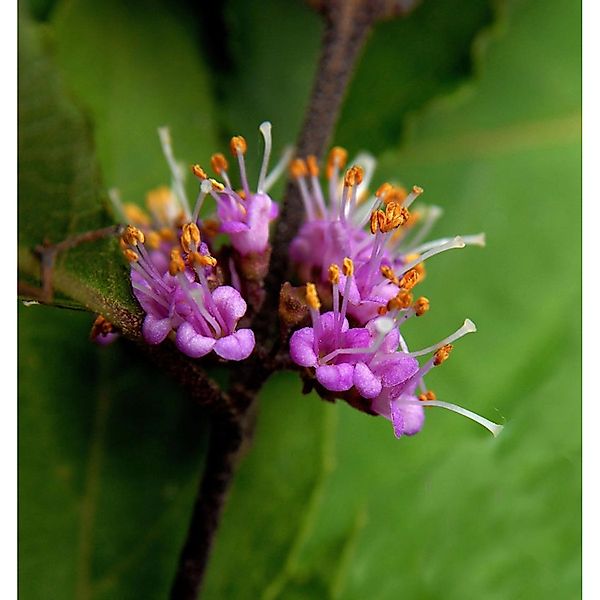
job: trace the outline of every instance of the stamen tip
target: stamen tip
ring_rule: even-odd
[[[464,322],[463,326],[464,330],[468,333],[475,332],[477,331],[477,327],[473,321],[467,318]]]
[[[260,124],[259,129],[263,136],[265,136],[270,135],[272,127],[272,125],[270,121],[264,121],[264,122]]]
[[[461,236],[456,236],[453,241],[453,245],[457,248],[463,248],[467,245],[466,244],[464,240]]]

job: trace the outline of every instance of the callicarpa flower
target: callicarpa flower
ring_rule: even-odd
[[[412,353],[400,331],[407,320],[424,315],[429,309],[429,301],[426,297],[413,298],[413,289],[425,276],[424,261],[447,250],[473,245],[484,245],[484,234],[442,239],[427,243],[422,242],[441,213],[437,207],[410,212],[409,208],[424,190],[415,186],[409,194],[402,188],[384,183],[370,199],[366,188],[374,169],[374,159],[365,155],[362,160],[367,167],[351,166],[340,179],[347,155],[344,149],[334,148],[330,153],[327,165],[328,203],[319,181],[319,170],[316,158],[311,156],[293,161],[289,170],[299,186],[307,218],[290,247],[290,254],[300,276],[306,280],[306,299],[312,324],[293,333],[290,342],[290,356],[297,365],[314,370],[316,381],[329,393],[333,393],[368,412],[384,416],[392,422],[396,437],[420,432],[424,422],[424,407],[441,407],[463,415],[479,423],[497,435],[503,427],[459,406],[438,400],[433,392],[425,386],[424,377],[433,368],[445,362],[453,348],[452,342],[477,329],[468,318],[458,330],[437,344]],[[319,292],[332,310],[321,314]],[[431,358],[420,366],[417,357],[433,354]]]
[[[208,177],[199,165],[192,165],[192,173],[201,180],[199,192],[192,210],[186,194],[183,173],[174,157],[169,133],[166,128],[159,129],[161,144],[172,174],[172,188],[162,187],[148,193],[146,200],[147,212],[132,204],[123,204],[114,189],[109,195],[121,221],[131,223],[125,227],[120,242],[122,251],[130,266],[130,275],[133,292],[145,313],[142,328],[143,339],[150,344],[159,344],[170,336],[179,350],[190,357],[199,358],[213,352],[225,360],[242,361],[251,354],[255,345],[254,333],[249,327],[237,327],[247,310],[245,282],[238,272],[236,256],[244,258],[243,269],[248,269],[248,257],[259,256],[268,250],[269,223],[277,216],[277,204],[266,194],[284,168],[288,160],[286,155],[269,176],[267,171],[271,148],[271,124],[265,122],[259,127],[266,145],[256,193],[250,192],[244,161],[247,145],[242,136],[233,136],[230,148],[239,165],[242,190],[234,191],[229,177],[227,159],[221,154],[212,155],[211,166],[224,183]],[[217,233],[225,233],[235,253],[228,252],[226,243],[219,251],[226,257],[225,265],[219,265],[212,242]],[[216,201],[216,216],[204,219],[199,216],[205,199],[209,195]],[[109,333],[97,326],[98,331],[105,337]],[[104,338],[100,339],[97,333],[97,342],[108,342]]]

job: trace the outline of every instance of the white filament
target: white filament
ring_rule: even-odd
[[[258,181],[257,192],[261,194],[264,190],[265,182],[267,174],[267,170],[272,148],[272,137],[271,132],[272,126],[270,122],[266,121],[259,126],[259,129],[264,139],[265,145],[262,164]]]
[[[462,407],[454,404],[436,400],[426,401],[408,401],[407,404],[437,407],[441,407],[466,417],[478,423],[490,431],[495,438],[503,431],[504,426],[493,422],[476,413]]]
[[[486,243],[485,233],[479,233],[479,234],[460,236],[464,243],[468,245],[484,247]],[[421,253],[442,244],[450,242],[453,238],[444,238],[432,241],[423,244],[415,248],[411,248],[411,253]]]
[[[187,219],[190,219],[190,208],[186,192],[184,187],[182,174],[181,170],[176,161],[173,153],[170,132],[168,127],[159,127],[158,131],[161,144],[162,150],[171,172],[176,194],[182,206]]]
[[[413,189],[410,193],[405,199],[402,204],[403,207],[408,208],[409,208],[416,199],[418,197],[421,195],[422,191],[416,192],[415,192],[413,187]]]
[[[464,248],[466,244],[460,236],[456,236],[449,241],[444,242],[431,249],[423,254],[418,258],[410,262],[402,267],[402,273],[405,273],[417,265],[430,258],[438,254],[451,249],[457,249]]]
[[[293,155],[294,151],[293,146],[287,146],[284,150],[280,159],[265,180],[262,189],[263,192],[267,193],[277,180],[280,177],[287,167]]]
[[[120,222],[124,223],[128,220],[125,215],[123,205],[120,196],[119,192],[116,188],[112,188],[108,190],[109,198],[115,213]]]
[[[444,346],[453,342],[469,333],[477,332],[476,326],[470,319],[466,319],[461,327],[455,332],[436,344],[418,351],[411,352],[409,355],[415,357],[425,355],[438,350]]]
[[[431,205],[426,208],[426,213],[424,222],[412,241],[405,245],[412,250],[412,246],[420,243],[428,235],[436,221],[442,216],[443,212],[442,208],[435,205]]]

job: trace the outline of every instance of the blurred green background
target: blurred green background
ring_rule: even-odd
[[[425,428],[417,437],[395,440],[389,422],[301,395],[298,377],[284,373],[272,378],[262,393],[255,445],[240,468],[224,517],[205,587],[204,598],[459,599],[572,599],[580,596],[581,481],[580,330],[580,6],[569,0],[425,0],[408,19],[379,24],[368,43],[347,98],[334,140],[354,151],[370,149],[380,160],[375,182],[392,179],[426,188],[425,201],[443,206],[445,214],[433,235],[486,232],[489,244],[433,259],[421,290],[433,301],[430,313],[406,329],[411,346],[433,343],[470,316],[480,331],[460,342],[451,360],[429,378],[439,398],[466,406],[507,425],[497,440],[472,423],[445,411],[428,410]],[[29,247],[108,221],[104,189],[116,185],[126,201],[142,202],[147,189],[169,182],[155,127],[169,124],[179,159],[204,162],[235,133],[247,135],[251,152],[258,148],[258,123],[272,120],[276,151],[296,138],[316,65],[322,22],[303,2],[230,0],[222,3],[147,1],[32,0],[20,4],[19,259],[23,279],[34,274]],[[87,341],[94,316],[82,311],[19,306],[19,574],[21,598],[136,599],[166,598],[187,524],[205,448],[207,418],[126,342],[99,349]],[[111,246],[98,251],[80,250],[60,262],[63,287],[131,306],[125,269]]]

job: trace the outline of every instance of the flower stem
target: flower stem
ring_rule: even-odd
[[[207,457],[185,542],[180,555],[178,569],[171,589],[170,598],[174,600],[194,600],[198,597],[221,516],[234,476],[241,452],[249,435],[245,426],[246,417],[215,417],[212,422]]]

